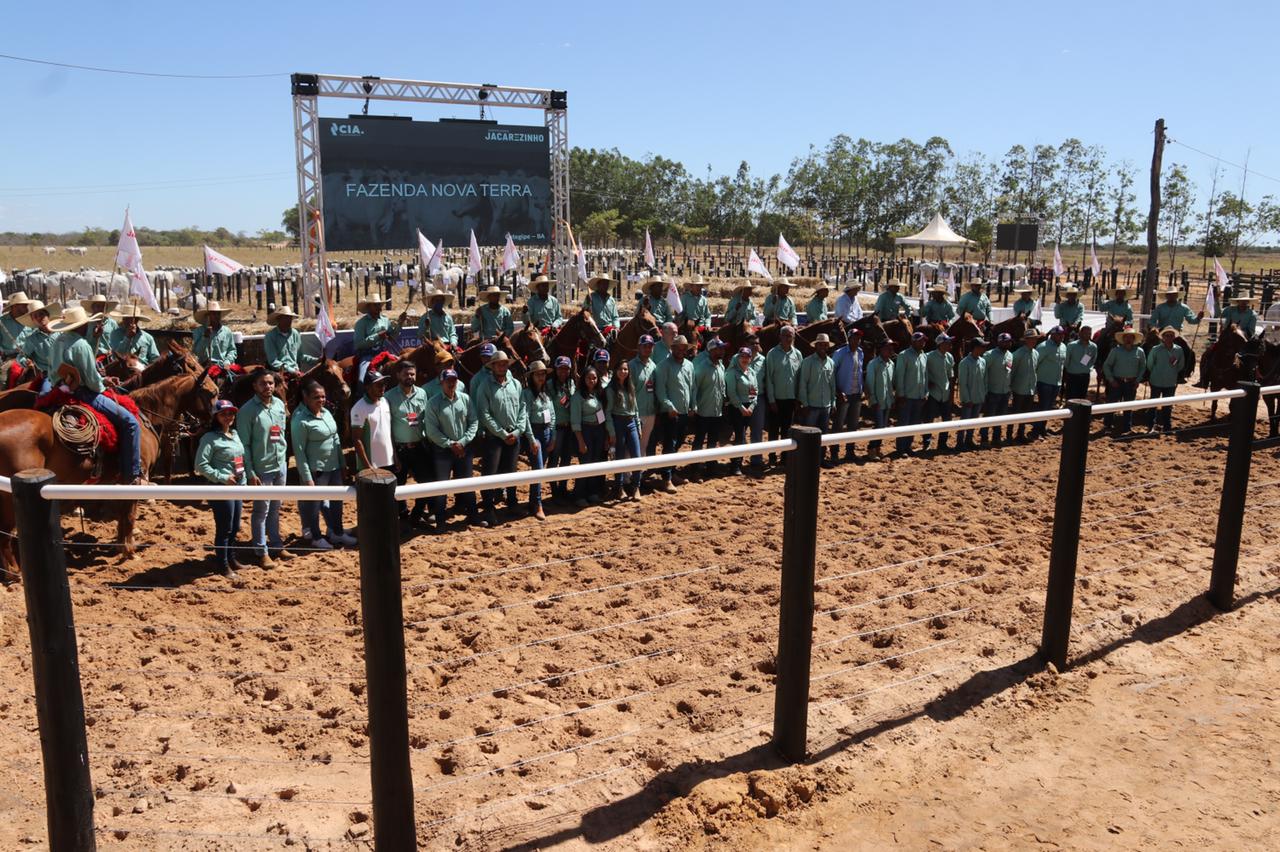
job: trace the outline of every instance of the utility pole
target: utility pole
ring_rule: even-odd
[[[1150,177],[1150,206],[1147,231],[1147,244],[1148,248],[1145,280],[1142,295],[1142,313],[1149,315],[1154,308],[1154,297],[1158,275],[1158,224],[1161,204],[1160,185],[1163,149],[1166,141],[1164,119],[1160,118],[1155,122],[1153,156]]]

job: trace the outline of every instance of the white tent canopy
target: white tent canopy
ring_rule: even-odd
[[[912,245],[944,247],[949,246],[961,246],[971,243],[968,239],[955,233],[949,225],[937,212],[927,226],[916,234],[910,236],[895,238],[895,245]]]

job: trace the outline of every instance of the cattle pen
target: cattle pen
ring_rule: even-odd
[[[339,604],[335,621],[297,626],[308,595],[339,594],[318,588],[200,590],[202,594],[263,595],[289,600],[287,614],[267,624],[128,621],[121,613],[75,625],[86,594],[111,597],[183,592],[163,583],[93,584],[87,573],[68,574],[60,504],[110,500],[185,501],[207,499],[209,487],[60,485],[43,471],[24,471],[0,483],[16,505],[49,848],[91,850],[99,837],[171,845],[179,838],[258,845],[375,843],[378,850],[454,844],[445,834],[459,822],[475,825],[519,804],[543,812],[566,789],[585,788],[625,817],[630,787],[670,771],[673,760],[646,750],[659,739],[687,761],[720,760],[730,745],[758,740],[785,763],[805,762],[822,746],[846,737],[898,690],[928,691],[953,674],[1028,650],[1039,664],[1066,669],[1081,629],[1133,615],[1096,590],[1170,556],[1148,545],[1179,528],[1150,509],[1130,509],[1125,497],[1162,484],[1148,481],[1088,488],[1111,471],[1089,464],[1094,418],[1138,410],[1230,400],[1231,418],[1200,433],[1227,438],[1222,464],[1201,464],[1184,478],[1209,486],[1179,504],[1216,520],[1210,558],[1186,569],[1201,586],[1146,605],[1156,609],[1204,591],[1215,608],[1228,611],[1242,599],[1240,566],[1276,547],[1245,549],[1241,541],[1249,513],[1277,505],[1253,496],[1280,481],[1251,479],[1258,401],[1280,387],[1243,383],[1233,390],[1097,405],[1073,400],[1065,409],[824,435],[801,426],[779,441],[400,487],[386,471],[364,471],[352,487],[219,487],[220,499],[335,500],[355,503],[359,541],[358,604]],[[403,566],[395,501],[723,461],[770,452],[785,456],[785,478],[772,516],[734,518],[729,536],[759,529],[766,574],[756,577],[709,533],[589,552],[562,540],[547,559],[472,571],[445,559],[451,540],[483,536],[458,532],[434,540],[425,577]],[[949,486],[914,482],[853,529],[819,524],[824,502],[822,448],[944,432],[1038,424],[1062,423],[1056,472],[1022,480],[1046,528],[1040,538],[1004,535],[916,556],[899,551],[873,519],[913,510],[912,488]],[[81,658],[87,647],[98,667],[107,644],[156,643],[138,668],[148,680],[224,680],[253,693],[253,713],[213,705],[171,719],[153,696],[84,695]],[[163,640],[186,634],[214,644],[257,633],[275,638],[272,659],[179,669]],[[220,731],[249,721],[279,734],[292,725],[315,728],[292,757],[256,758],[214,748]],[[291,677],[290,656],[312,640],[339,649],[339,659],[363,661],[363,670],[331,669],[304,678],[319,701],[282,697],[275,681]],[[180,812],[163,828],[135,823],[154,800],[191,809],[237,807],[222,830],[186,826]],[[183,784],[198,765],[254,765],[273,778],[271,786]],[[289,777],[316,770],[362,779],[367,795],[350,799]],[[317,830],[299,836],[277,827],[288,808],[311,808]],[[634,724],[627,717],[635,705],[669,699],[675,714]],[[685,605],[646,604],[645,594],[657,587],[686,589]],[[594,561],[602,565],[544,590],[548,572]],[[701,542],[716,557],[708,563],[681,557],[695,548],[653,554],[683,542]],[[524,653],[550,647],[558,658],[535,673],[524,668]],[[498,778],[509,779],[503,796],[462,791]],[[499,827],[500,843],[528,842],[527,827]],[[484,721],[459,722],[472,705],[484,706]],[[625,674],[648,664],[659,668],[647,681]],[[348,693],[341,705],[322,693],[332,683]],[[1092,531],[1122,525],[1111,540],[1094,540]],[[1134,520],[1162,520],[1158,531],[1132,526]],[[606,605],[574,610],[578,602],[601,598]],[[961,525],[950,515],[920,522]]]

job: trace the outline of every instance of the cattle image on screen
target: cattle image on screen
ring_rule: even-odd
[[[516,244],[543,245],[550,243],[552,198],[547,128],[466,121],[420,122],[382,117],[320,118],[320,145],[326,249],[333,250],[403,249],[417,247],[416,229],[433,241],[456,247],[467,245],[473,228],[480,245],[502,245],[509,233]]]

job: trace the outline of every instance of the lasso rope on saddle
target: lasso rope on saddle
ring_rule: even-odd
[[[52,413],[52,429],[55,436],[66,448],[75,454],[87,458],[95,455],[102,440],[103,430],[95,412],[80,404],[66,404]]]

